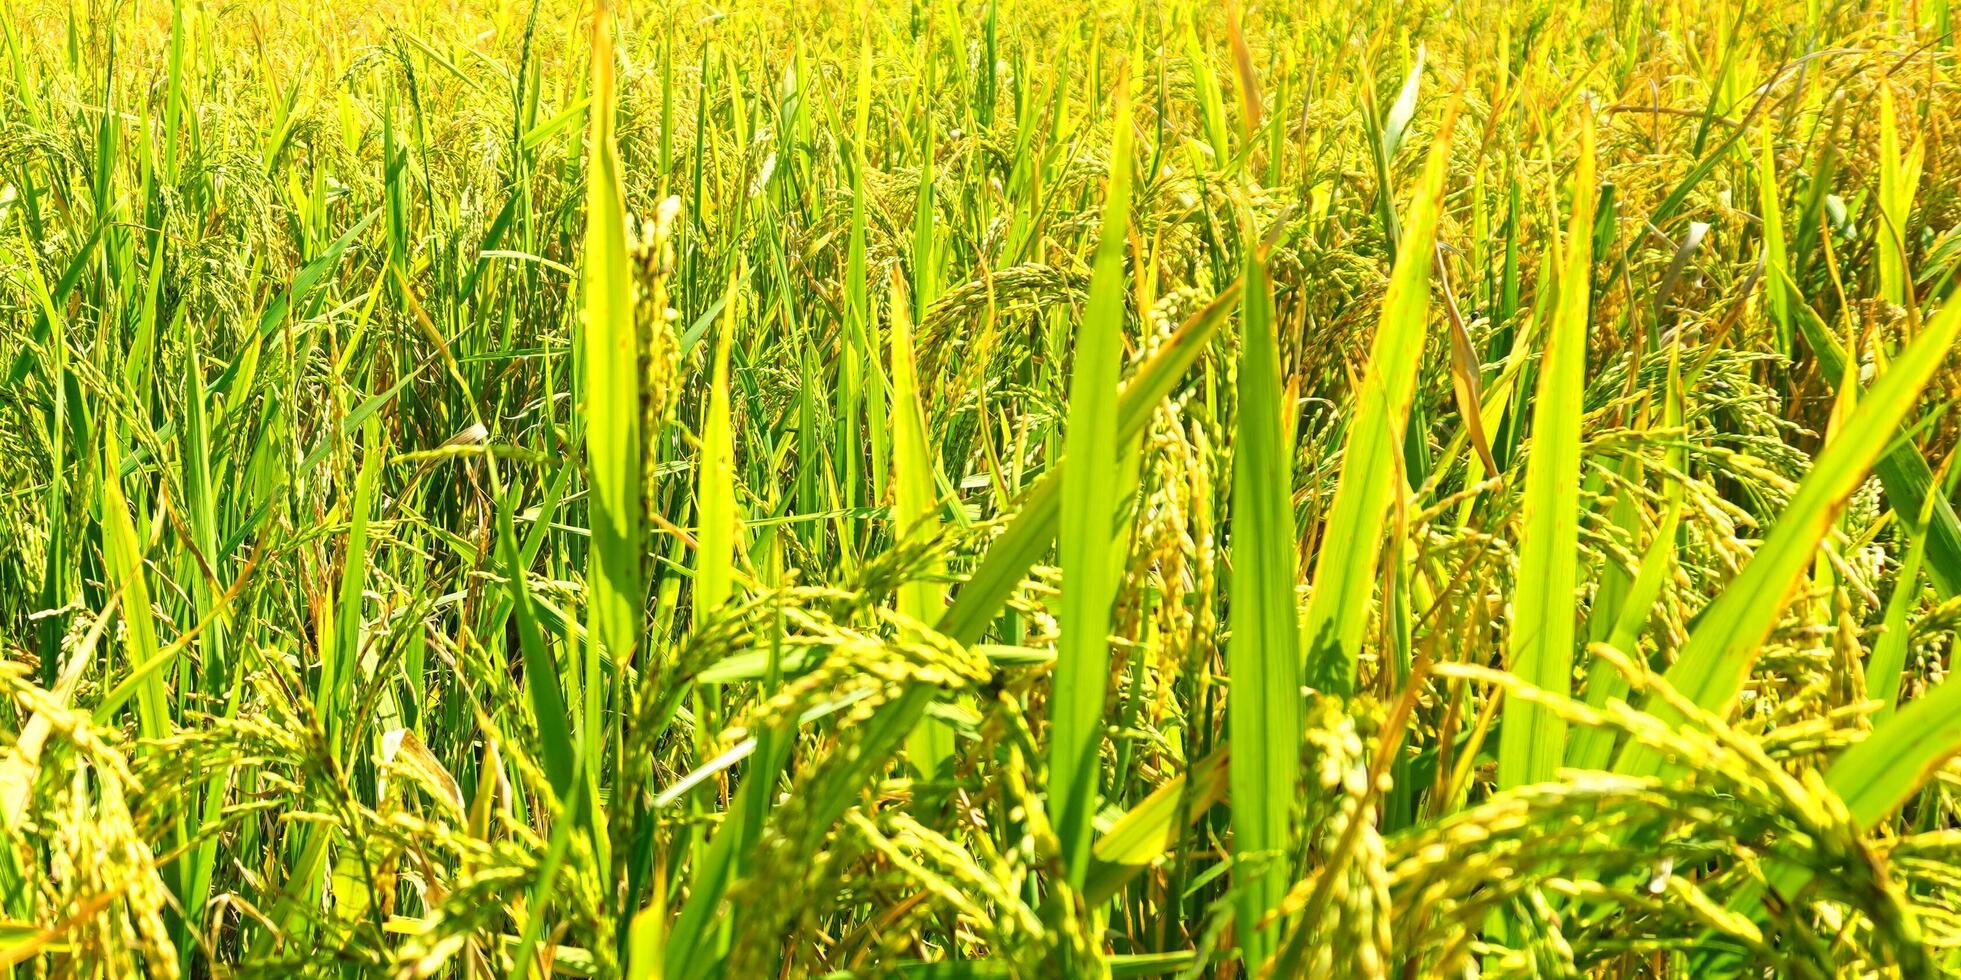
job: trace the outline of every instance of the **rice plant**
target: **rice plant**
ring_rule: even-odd
[[[1961,245],[1960,57],[1947,0],[1594,3],[1542,0],[777,3],[17,0],[0,9],[0,962],[5,977],[1486,977],[1923,977],[1961,974],[1961,519],[1955,516]]]

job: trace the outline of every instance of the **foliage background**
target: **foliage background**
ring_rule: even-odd
[[[1959,968],[1951,665],[1961,538],[1950,504],[1956,230],[1953,41],[1945,2],[1180,4],[558,4],[19,1],[1,12],[0,148],[0,960],[20,975],[924,975],[1927,975]]]

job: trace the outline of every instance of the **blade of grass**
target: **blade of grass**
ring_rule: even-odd
[[[1092,819],[1098,796],[1099,760],[1108,669],[1110,617],[1118,586],[1111,531],[1123,487],[1118,485],[1118,407],[1126,280],[1123,258],[1129,220],[1131,129],[1127,82],[1119,80],[1113,117],[1112,163],[1086,310],[1076,332],[1063,457],[1071,463],[1062,478],[1058,548],[1062,573],[1061,630],[1051,696],[1048,803],[1071,886],[1081,888],[1088,870]]]
[[[1092,848],[1093,863],[1082,892],[1086,902],[1093,906],[1112,900],[1125,885],[1180,843],[1182,830],[1201,819],[1210,808],[1228,798],[1230,760],[1224,747],[1195,763],[1189,772],[1173,777],[1115,820]]]
[[[101,483],[101,515],[104,559],[109,583],[121,594],[124,623],[124,638],[132,671],[150,664],[159,656],[160,649],[155,612],[147,579],[142,541],[137,532],[129,502],[124,495],[121,479],[111,473],[104,476]],[[172,719],[163,671],[151,667],[144,672],[135,690],[137,729],[144,738],[161,739],[171,731]],[[104,461],[112,465],[118,455],[113,437],[104,444],[110,450]]]
[[[1862,482],[1943,362],[1961,329],[1961,302],[1951,302],[1940,310],[1864,396],[1842,429],[1835,433],[1789,501],[1767,539],[1734,580],[1708,606],[1665,679],[1693,703],[1718,714],[1726,711],[1740,690],[1793,585],[1804,575],[1842,504]],[[1640,776],[1661,773],[1665,761],[1653,750],[1631,743],[1621,754],[1615,768],[1621,773]],[[1649,711],[1672,725],[1685,721],[1665,704],[1651,702]]]
[[[698,520],[692,620],[698,631],[726,604],[733,591],[739,518],[736,512],[733,428],[729,386],[729,359],[736,323],[738,277],[732,272],[724,304],[722,325],[715,343],[707,409],[701,437],[701,461],[697,473],[696,505]]]
[[[1570,695],[1577,587],[1581,466],[1581,433],[1591,290],[1595,156],[1592,115],[1582,116],[1580,154],[1571,187],[1573,206],[1553,317],[1547,330],[1536,394],[1522,508],[1519,578],[1509,639],[1510,670],[1528,683],[1556,694]],[[1501,788],[1551,780],[1566,750],[1566,723],[1547,707],[1521,700],[1505,703],[1500,736],[1498,779]]]
[[[1294,838],[1291,817],[1299,778],[1301,733],[1299,623],[1294,596],[1297,559],[1292,504],[1292,451],[1274,322],[1272,287],[1265,264],[1256,256],[1248,259],[1242,310],[1242,349],[1237,375],[1238,395],[1233,452],[1229,666],[1228,729],[1234,747],[1230,769],[1233,806],[1233,848],[1242,956],[1250,975],[1275,952],[1280,923],[1256,927],[1284,896],[1292,876],[1286,856]]]
[[[1307,683],[1316,689],[1344,696],[1351,692],[1365,627],[1368,622],[1386,518],[1401,480],[1391,455],[1401,452],[1427,329],[1433,249],[1442,204],[1451,130],[1457,110],[1454,101],[1431,147],[1420,183],[1412,200],[1372,347],[1366,375],[1355,397],[1355,415],[1344,443],[1342,468],[1321,540],[1340,544],[1323,550],[1318,556],[1302,632],[1306,645]]]
[[[916,375],[911,317],[902,280],[894,273],[890,300],[894,507],[895,529],[900,540],[917,540],[937,533],[936,466],[929,445],[924,408]],[[919,623],[932,623],[945,611],[945,589],[937,580],[943,563],[933,559],[920,576],[899,587],[898,611]],[[922,775],[931,779],[952,756],[954,749],[953,732],[945,725],[928,718],[908,736],[908,750]]]
[[[1883,726],[1896,710],[1909,643],[1908,614],[1921,595],[1920,575],[1929,538],[1924,529],[1932,501],[1941,497],[1930,493],[1927,504],[1915,522],[1906,556],[1900,567],[1883,616],[1884,631],[1873,647],[1865,672],[1868,697],[1878,700],[1881,704],[1872,717],[1875,730]]]
[[[1879,84],[1879,125],[1880,129],[1878,207],[1880,219],[1874,224],[1875,247],[1878,263],[1881,299],[1896,306],[1908,307],[1912,298],[1906,248],[1907,221],[1918,178],[1924,148],[1918,141],[1908,155],[1901,152],[1898,120],[1890,80]]]
[[[1961,751],[1961,684],[1944,682],[1875,726],[1873,733],[1842,753],[1826,771],[1825,782],[1845,804],[1847,810],[1861,829],[1874,828],[1932,778],[1945,761]]]
[[[1927,537],[1926,572],[1943,599],[1961,595],[1961,522],[1947,497],[1935,488],[1933,471],[1919,447],[1893,433],[1889,438],[1891,448],[1874,466],[1890,507],[1909,529],[1916,527]],[[1843,386],[1847,375],[1848,360],[1829,327],[1808,304],[1797,298],[1790,307],[1798,331],[1819,362],[1819,375]],[[1789,287],[1789,278],[1782,269],[1770,269],[1771,278]],[[1924,510],[1928,513],[1923,526],[1912,518]]]
[[[633,663],[640,639],[643,593],[640,551],[642,540],[641,378],[620,163],[615,143],[614,49],[611,7],[603,0],[596,8],[591,37],[592,101],[586,171],[586,219],[582,281],[584,353],[582,395],[589,488],[587,503],[592,542],[587,571],[589,606],[588,683],[597,682],[597,647],[603,647],[619,670]],[[583,724],[595,729],[601,719],[588,717]]]
[[[1021,579],[1055,539],[1060,517],[1061,479],[1068,466],[1066,457],[1059,466],[1047,472],[1025,495],[1015,517],[991,546],[937,625],[941,633],[968,643],[977,642]],[[1183,324],[1133,376],[1118,400],[1117,441],[1126,443],[1140,434],[1159,403],[1169,394],[1206,349],[1221,322],[1238,304],[1242,283],[1236,280]]]

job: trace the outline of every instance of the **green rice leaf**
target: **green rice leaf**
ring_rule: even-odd
[[[1099,763],[1108,668],[1110,615],[1118,584],[1111,530],[1124,487],[1119,481],[1119,375],[1123,354],[1123,325],[1126,284],[1123,258],[1129,219],[1131,126],[1125,82],[1120,82],[1113,117],[1112,166],[1086,310],[1076,333],[1064,454],[1070,465],[1062,477],[1058,545],[1062,574],[1061,635],[1052,684],[1049,751],[1049,806],[1072,885],[1080,889],[1089,866],[1092,818],[1098,798]]]
[[[1233,447],[1231,625],[1228,655],[1231,686],[1227,704],[1232,753],[1233,842],[1240,924],[1258,923],[1279,904],[1292,877],[1286,856],[1293,840],[1292,812],[1300,773],[1301,706],[1298,616],[1294,597],[1297,566],[1291,491],[1293,458],[1274,323],[1272,287],[1265,264],[1255,256],[1247,261],[1242,311],[1242,351],[1237,376],[1239,398]],[[1245,928],[1239,940],[1250,973],[1275,952],[1280,924],[1271,922],[1263,928]]]
[[[1555,306],[1540,367],[1525,480],[1517,591],[1509,641],[1510,669],[1531,685],[1561,695],[1570,695],[1576,607],[1581,466],[1581,432],[1591,289],[1595,160],[1592,115],[1582,116],[1580,157],[1572,179],[1573,208]],[[1566,751],[1566,723],[1547,708],[1529,701],[1506,702],[1499,751],[1498,781],[1506,787],[1551,780]]]
[[[592,540],[587,570],[590,619],[589,633],[616,664],[632,664],[640,641],[643,590],[641,563],[642,532],[641,375],[620,163],[615,143],[615,60],[610,13],[603,3],[594,21],[592,37],[592,102],[586,175],[586,221],[582,275],[584,381],[581,389],[588,474],[588,519]]]
[[[1665,679],[1697,706],[1716,713],[1728,712],[1789,594],[1807,570],[1841,506],[1860,485],[1943,362],[1961,329],[1961,303],[1948,303],[1895,359],[1828,443],[1780,515],[1768,538],[1738,575],[1707,608]],[[1632,743],[1621,755],[1615,769],[1629,775],[1651,775],[1662,771],[1664,761],[1652,750]],[[1651,703],[1648,710],[1672,725],[1683,719],[1665,704]]]
[[[1354,417],[1344,443],[1342,469],[1320,540],[1328,544],[1319,553],[1303,624],[1307,665],[1306,683],[1319,690],[1342,695],[1350,694],[1366,626],[1370,620],[1377,565],[1387,530],[1386,519],[1397,493],[1403,492],[1398,463],[1427,331],[1434,240],[1441,210],[1449,150],[1449,120],[1432,143],[1421,180],[1410,205],[1365,375],[1355,397]]]

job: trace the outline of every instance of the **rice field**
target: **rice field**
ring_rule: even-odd
[[[690,0],[14,0],[0,10],[0,964],[3,977],[934,978],[1929,977],[1961,974],[1961,550],[1955,507],[1961,317],[1961,56],[1946,0],[1575,0],[694,2]]]

